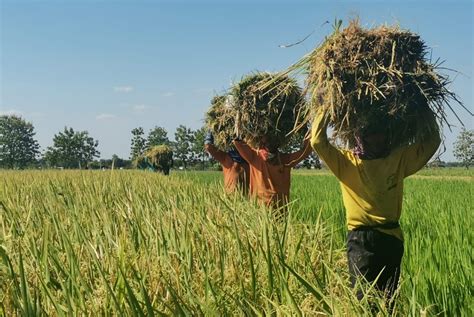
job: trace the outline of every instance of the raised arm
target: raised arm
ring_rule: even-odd
[[[405,163],[405,171],[404,176],[406,177],[415,173],[419,170],[424,167],[429,160],[434,154],[438,148],[441,142],[439,128],[434,115],[432,112],[430,112],[427,119],[432,130],[432,132],[425,139],[418,142],[407,147],[406,148],[403,154]]]
[[[225,164],[226,158],[226,153],[220,150],[215,146],[212,144],[205,144],[205,150],[216,160],[220,163],[223,164]]]
[[[234,140],[233,143],[237,150],[244,160],[251,164],[256,160],[257,156],[257,152],[249,146],[244,142],[239,140]]]
[[[318,155],[325,163],[332,172],[339,178],[341,177],[343,167],[349,163],[341,151],[335,147],[330,143],[328,139],[326,129],[327,131],[328,121],[322,111],[319,111],[316,116],[313,122],[312,129],[311,145]]]
[[[214,138],[211,132],[209,131],[208,131],[205,137],[204,144],[205,150],[215,159],[221,164],[225,164],[226,158],[226,153],[218,149],[214,144]]]
[[[287,162],[284,162],[284,164],[289,165],[287,166],[293,167],[297,165],[300,162],[305,159],[311,154],[312,150],[312,148],[310,142],[310,135],[309,135],[304,139],[302,147],[300,150],[290,154],[287,157]]]

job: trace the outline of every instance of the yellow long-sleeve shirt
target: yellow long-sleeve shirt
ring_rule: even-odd
[[[329,142],[326,132],[328,124],[324,117],[324,113],[320,111],[313,122],[311,144],[314,149],[340,182],[346,214],[348,229],[352,230],[360,226],[372,226],[400,220],[402,206],[403,184],[404,178],[415,173],[423,167],[436,151],[441,141],[438,133],[434,133],[421,143],[411,145],[394,150],[385,158],[369,160],[362,160],[350,151],[342,150],[335,147]],[[401,228],[392,229],[376,229],[403,240]],[[436,124],[434,116],[431,120]]]

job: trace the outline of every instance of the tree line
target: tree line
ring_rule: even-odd
[[[214,164],[214,161],[208,157],[204,149],[204,141],[206,130],[204,127],[196,130],[193,130],[183,125],[179,125],[174,134],[174,141],[169,140],[166,129],[157,126],[149,131],[147,137],[142,127],[135,128],[131,132],[132,136],[130,158],[132,161],[152,147],[160,145],[168,145],[172,147],[173,151],[173,158],[175,167],[181,166],[185,169],[191,167],[204,169]]]
[[[99,159],[100,153],[98,149],[99,141],[95,139],[86,131],[77,131],[70,127],[65,127],[63,131],[59,131],[53,138],[53,144],[41,152],[39,143],[35,138],[35,133],[33,124],[16,115],[1,115],[0,120],[0,168],[13,169],[36,168],[98,169],[103,168],[132,168],[135,159],[153,146],[165,144],[172,147],[174,155],[174,167],[205,169],[219,166],[204,152],[204,139],[206,131],[204,128],[193,130],[183,125],[178,126],[174,134],[174,140],[169,139],[167,131],[162,127],[157,126],[149,131],[146,136],[143,127],[134,128],[131,132],[130,158],[121,158],[115,154],[109,159]]]
[[[171,146],[173,151],[174,168],[193,169],[206,169],[220,166],[214,160],[207,155],[204,149],[204,140],[206,131],[204,127],[194,130],[182,125],[178,126],[174,134],[174,140],[169,139],[167,131],[162,127],[156,126],[145,134],[145,130],[141,127],[134,128],[131,132],[130,158],[121,158],[114,154],[110,159],[98,159],[100,155],[98,149],[99,141],[95,139],[86,131],[77,131],[70,127],[65,127],[63,131],[59,131],[53,138],[53,144],[41,153],[39,144],[35,137],[35,133],[33,124],[16,115],[0,115],[0,168],[11,169],[38,168],[66,168],[71,169],[76,168],[81,169],[90,168],[94,169],[103,168],[132,168],[134,160],[148,149],[154,146],[163,144]],[[474,131],[462,128],[454,145],[454,156],[460,161],[462,165],[467,167],[474,164]],[[301,164],[308,168],[321,166],[318,158],[314,153]],[[300,148],[302,140],[293,140],[282,150],[290,152]]]

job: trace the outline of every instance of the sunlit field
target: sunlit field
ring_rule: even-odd
[[[293,179],[289,220],[285,223],[274,223],[267,210],[239,196],[226,196],[223,192],[220,172],[174,172],[168,177],[151,172],[111,170],[105,171],[1,171],[0,196],[0,316],[106,316],[129,315],[145,316],[184,315],[228,316],[251,315],[363,316],[369,314],[371,302],[379,307],[381,316],[387,315],[382,301],[368,285],[365,289],[368,300],[358,302],[349,284],[345,252],[345,215],[337,179],[325,171],[295,171]],[[406,180],[402,220],[405,242],[401,285],[394,312],[398,316],[474,316],[473,257],[473,173],[464,169],[444,170],[423,170]]]

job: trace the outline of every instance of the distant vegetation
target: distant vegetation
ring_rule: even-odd
[[[163,128],[156,126],[145,135],[144,129],[140,127],[131,130],[131,145],[129,158],[121,158],[115,154],[109,159],[98,159],[100,152],[98,151],[99,141],[95,139],[86,131],[77,131],[70,127],[65,127],[63,131],[58,132],[53,138],[53,145],[41,153],[39,143],[34,138],[35,134],[33,125],[20,117],[3,115],[0,119],[0,168],[9,169],[41,168],[82,169],[103,169],[120,168],[127,169],[134,168],[133,161],[154,146],[167,145],[171,147],[173,152],[173,169],[216,169],[219,165],[204,151],[204,137],[207,130],[203,127],[195,131],[183,125],[178,126],[174,134],[174,140],[169,140],[167,131]],[[319,160],[313,155],[302,163],[306,167],[319,166]]]

